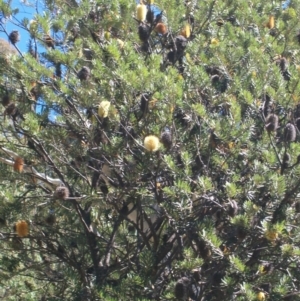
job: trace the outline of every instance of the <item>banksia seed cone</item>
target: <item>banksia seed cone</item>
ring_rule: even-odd
[[[189,292],[190,280],[186,277],[182,277],[182,278],[178,280],[175,286],[174,294],[177,299],[182,300],[186,300],[189,294]]]
[[[145,94],[142,94],[140,102],[140,108],[141,112],[145,113],[144,114],[148,112],[149,106],[149,101],[150,95],[147,93],[143,93]]]
[[[204,260],[208,259],[211,255],[211,251],[209,246],[208,246],[204,240],[201,240],[197,242],[197,246],[199,253],[199,254]]]
[[[286,71],[288,66],[288,62],[286,58],[284,57],[281,58],[277,60],[276,59],[276,64],[281,68],[279,69],[283,72]]]
[[[146,20],[149,24],[153,24],[154,20],[154,12],[150,9],[152,8],[149,8],[146,15]]]
[[[85,66],[78,72],[78,78],[81,80],[88,80],[91,74],[91,72],[89,68]]]
[[[140,24],[138,28],[138,34],[141,41],[146,42],[148,39],[150,35],[150,27],[148,25],[144,24]]]
[[[67,187],[61,186],[59,187],[57,187],[54,193],[54,197],[60,200],[66,200],[69,196],[69,191]]]
[[[184,36],[180,35],[175,38],[175,43],[177,51],[178,52],[183,52],[185,49],[187,45],[187,40]]]
[[[269,29],[270,29],[274,28],[275,24],[275,19],[273,15],[271,15],[269,16],[269,20],[266,25]]]
[[[172,136],[170,128],[167,127],[166,126],[161,134],[161,141],[164,146],[166,149],[170,149],[172,145]]]
[[[142,22],[146,20],[147,10],[147,9],[146,5],[142,4],[138,4],[140,5],[137,5],[136,12],[136,17],[138,21]]]
[[[53,49],[55,49],[55,45],[54,41],[51,37],[51,36],[47,34],[43,36],[45,37],[43,38],[45,43],[47,47],[49,47]]]
[[[56,218],[54,214],[49,214],[46,218],[45,220],[48,225],[52,225],[56,222]]]
[[[295,204],[295,211],[298,213],[300,213],[300,201],[297,201]]]
[[[2,98],[2,104],[5,108],[10,102],[10,98],[9,94],[5,94]]]
[[[247,234],[247,229],[241,226],[238,226],[236,230],[236,234],[238,238],[238,239],[242,240],[246,238]]]
[[[228,214],[230,217],[234,217],[237,214],[238,210],[238,206],[236,202],[237,201],[232,200],[232,202],[231,200],[227,210]]]
[[[291,156],[287,153],[285,153],[282,160],[284,162],[282,163],[287,163],[291,160]]]
[[[163,23],[160,22],[159,24],[158,22],[154,29],[157,33],[162,34],[166,34],[167,32],[167,26]]]
[[[15,44],[20,41],[20,36],[19,32],[15,30],[16,31],[12,31],[9,35],[9,39],[12,44]]]
[[[98,110],[98,115],[102,118],[106,118],[108,116],[110,105],[111,103],[108,101],[104,101],[106,100],[102,101],[99,105]]]
[[[299,131],[300,131],[300,118],[297,118],[296,121],[296,125]]]
[[[195,280],[195,281],[199,282],[201,279],[201,275],[199,269],[193,269],[192,272],[193,277]]]
[[[18,236],[20,237],[24,237],[28,236],[29,232],[29,227],[28,223],[24,220],[23,220],[16,222],[15,226],[15,230]]]
[[[21,173],[23,171],[24,161],[21,157],[16,157],[14,163],[13,167],[14,171]]]
[[[266,119],[266,123],[265,127],[268,132],[276,131],[278,127],[278,116],[275,114],[269,114]]]
[[[4,114],[6,115],[13,116],[15,115],[17,108],[15,104],[16,103],[9,103],[7,106],[7,107]]]
[[[159,138],[153,135],[148,135],[150,136],[145,137],[144,142],[144,147],[150,152],[156,152],[160,147],[160,145]]]
[[[216,23],[217,25],[221,27],[222,26],[224,25],[224,20],[222,19],[218,19]]]
[[[284,132],[284,136],[283,138],[285,142],[290,142],[295,141],[296,137],[296,130],[294,125],[290,123],[288,123],[285,127]]]

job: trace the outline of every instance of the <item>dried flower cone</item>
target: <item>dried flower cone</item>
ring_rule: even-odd
[[[66,200],[69,196],[69,191],[67,187],[61,186],[59,187],[57,187],[54,193],[54,197],[60,200]]]
[[[161,135],[161,141],[164,146],[166,149],[170,149],[172,145],[172,135],[170,129],[166,128],[166,130],[165,128]]]
[[[18,236],[20,237],[24,237],[28,236],[29,232],[29,227],[28,223],[24,220],[23,220],[16,222],[15,226],[15,230]]]
[[[15,159],[13,167],[14,171],[21,173],[23,170],[24,164],[24,160],[20,157],[19,157],[15,158]]]
[[[12,44],[15,44],[20,41],[20,35],[18,31],[12,31],[9,35],[9,39]]]
[[[300,131],[300,118],[297,118],[295,122],[296,124],[297,129]]]
[[[45,220],[48,225],[54,225],[56,221],[56,218],[54,214],[49,214],[46,218]]]
[[[184,300],[188,297],[190,281],[187,277],[182,277],[182,278],[178,280],[175,286],[174,294],[177,299]]]
[[[265,127],[268,132],[276,131],[278,127],[278,116],[274,114],[269,114],[271,115],[268,115],[266,119],[266,123]]]
[[[289,142],[295,141],[296,139],[296,130],[294,125],[290,123],[289,123],[285,126],[284,133],[284,141]]]
[[[82,80],[87,80],[90,78],[91,72],[90,70],[87,66],[83,66],[81,70],[77,73],[79,74],[77,74],[79,79]]]
[[[144,24],[140,24],[138,28],[138,34],[141,41],[146,42],[148,39],[150,35],[150,27],[148,25]]]

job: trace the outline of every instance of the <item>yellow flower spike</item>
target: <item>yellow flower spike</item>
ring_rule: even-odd
[[[219,40],[215,38],[212,38],[211,41],[211,45],[216,46],[220,45],[219,44]]]
[[[111,38],[111,33],[107,31],[105,31],[104,36],[107,41],[109,41]]]
[[[98,111],[98,115],[102,118],[106,118],[108,115],[110,106],[110,102],[105,100],[103,101],[99,104]]]
[[[256,296],[257,300],[262,301],[264,301],[266,298],[264,293],[262,292],[258,292],[257,297]]]
[[[184,28],[181,30],[180,35],[184,36],[185,38],[189,38],[191,34],[191,29],[190,24],[186,23],[188,24],[185,24]]]
[[[278,237],[278,232],[275,230],[267,230],[265,233],[265,238],[266,236],[267,240],[274,242]]]
[[[269,17],[269,21],[267,22],[266,27],[270,29],[274,28],[275,24],[275,19],[273,15],[270,15]]]
[[[136,17],[138,21],[142,22],[146,20],[147,10],[147,9],[146,5],[145,5],[141,3],[138,6],[137,4],[136,13]]]
[[[145,149],[149,151],[150,152],[156,152],[160,147],[160,143],[159,138],[154,135],[148,135],[150,136],[146,136],[144,140],[144,145]]]

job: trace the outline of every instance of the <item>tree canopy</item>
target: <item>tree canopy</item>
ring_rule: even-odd
[[[300,87],[299,82],[300,62],[299,1],[246,1],[223,0],[191,1],[160,0],[137,3],[133,0],[98,0],[92,1],[46,0],[31,18],[23,18],[9,1],[0,0],[0,14],[16,27],[9,33],[5,23],[0,22],[0,31],[8,37],[0,42],[0,99],[2,103],[0,154],[0,297],[4,300],[196,300],[202,301],[225,300],[300,300],[300,248],[299,219],[300,215]],[[28,52],[22,53],[17,46],[27,42]],[[27,38],[18,34],[21,29],[29,34]]]

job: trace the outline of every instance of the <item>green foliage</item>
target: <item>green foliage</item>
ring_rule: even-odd
[[[299,280],[299,186],[300,122],[299,47],[298,18],[300,7],[297,1],[292,1],[287,9],[281,9],[281,1],[180,1],[162,0],[155,3],[163,12],[160,22],[167,26],[167,34],[158,34],[157,20],[150,17],[143,24],[136,20],[136,1],[117,0],[107,1],[59,1],[46,0],[42,12],[19,21],[18,11],[7,2],[0,2],[0,12],[29,32],[29,52],[21,54],[16,46],[0,39],[0,99],[2,103],[0,158],[0,249],[0,296],[7,300],[217,300],[256,300],[259,292],[263,292],[268,300],[296,300]],[[159,138],[161,146],[153,152],[144,146],[144,140],[150,134]],[[18,220],[29,224],[29,234],[23,237],[14,226]],[[279,124],[268,124],[270,113],[278,116]],[[287,123],[295,125],[295,133],[287,133]],[[183,37],[187,24],[191,29],[191,36]],[[0,30],[8,36],[5,27],[0,24]]]

